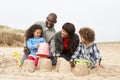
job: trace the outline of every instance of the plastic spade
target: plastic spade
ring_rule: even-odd
[[[21,64],[18,54],[18,52],[14,52],[13,55],[13,57],[14,55],[18,63],[18,65],[20,68],[22,64]]]

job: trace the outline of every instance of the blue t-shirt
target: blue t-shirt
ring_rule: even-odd
[[[45,39],[40,37],[41,38],[29,38],[27,41],[27,47],[28,47],[30,51],[30,55],[34,57],[36,57],[36,53],[38,50],[38,48],[36,46],[41,43],[44,42],[46,42]]]

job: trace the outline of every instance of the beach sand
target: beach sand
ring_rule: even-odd
[[[60,73],[55,71],[53,67],[53,70],[49,72],[44,72],[36,71],[32,73],[28,72],[23,72],[22,73],[21,68],[18,67],[17,62],[15,58],[12,54],[14,53],[12,52],[18,52],[19,54],[19,58],[21,59],[23,55],[23,48],[14,48],[4,47],[0,47],[0,80],[120,80],[120,61],[119,63],[120,59],[120,42],[113,42],[109,43],[98,43],[98,46],[100,50],[102,57],[102,68],[98,70],[90,70],[90,74],[85,76],[75,76],[72,72],[66,73]]]

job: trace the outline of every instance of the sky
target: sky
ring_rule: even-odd
[[[96,35],[96,42],[107,42],[120,41],[120,35],[119,37],[120,31],[120,0],[0,0],[0,25],[5,25],[13,28],[26,30],[28,28],[37,21],[45,21],[49,13],[56,13],[58,17],[57,22],[55,25],[55,29],[58,31],[60,31],[63,24],[67,22],[70,22],[74,24],[76,28],[76,33],[78,33],[79,29],[82,27],[89,27],[93,29],[95,31]]]

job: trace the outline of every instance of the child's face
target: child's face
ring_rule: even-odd
[[[41,36],[42,30],[38,29],[36,29],[34,33],[33,33],[35,38],[39,38]]]
[[[62,38],[67,38],[69,36],[67,32],[63,29],[62,28],[61,34]]]
[[[81,42],[85,43],[83,44],[88,44],[88,43],[84,38],[84,37],[80,35]]]

